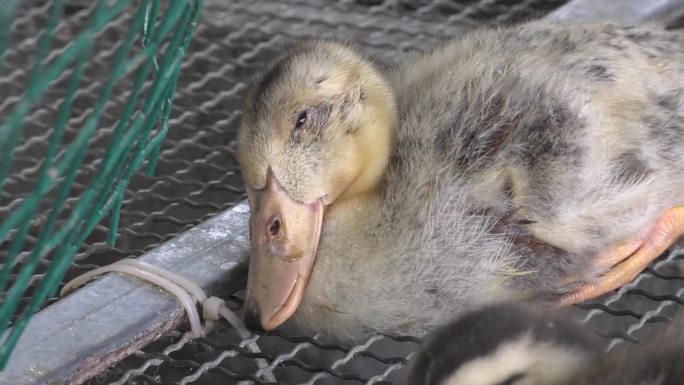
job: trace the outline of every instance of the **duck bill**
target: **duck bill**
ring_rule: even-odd
[[[245,301],[245,323],[252,329],[273,330],[284,322],[295,312],[301,301],[314,264],[321,230],[324,207],[320,200],[307,204],[297,202],[290,198],[273,174],[269,170],[265,189],[260,191],[247,191],[251,209],[250,228],[251,245],[247,289]]]

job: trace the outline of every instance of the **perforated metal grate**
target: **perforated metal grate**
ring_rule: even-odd
[[[380,61],[390,62],[398,53],[429,46],[441,37],[457,35],[473,25],[509,23],[539,17],[563,4],[565,0],[356,0],[232,1],[208,0],[182,69],[167,138],[162,147],[155,178],[140,173],[133,176],[125,194],[118,237],[115,247],[106,246],[107,222],[97,227],[75,259],[65,280],[124,257],[137,256],[245,198],[234,156],[234,134],[238,123],[241,100],[249,79],[261,66],[262,60],[278,52],[281,45],[301,35],[338,36],[360,43]],[[418,344],[417,339],[374,336],[364,344],[347,349],[320,344],[315,337],[272,333],[259,339],[262,354],[249,353],[234,331],[224,326],[204,338],[189,342],[179,333],[161,339],[90,380],[89,384],[232,384],[244,381],[261,382],[254,358],[265,357],[279,381],[286,384],[305,383],[328,384],[396,383],[407,356]],[[653,266],[633,284],[613,295],[575,308],[579,317],[584,319],[611,343],[634,342],[649,335],[675,312],[684,309],[684,253],[683,249],[669,255]],[[2,199],[3,209],[11,209],[11,202],[27,193],[33,184],[33,175],[55,112],[54,101],[46,97],[43,106],[28,119],[26,133],[31,137],[14,153],[20,171],[13,174]],[[15,38],[21,41],[14,53],[14,66],[21,67],[22,59],[30,56],[34,34],[44,19],[44,2],[35,0],[15,23]],[[123,21],[112,25],[101,35],[99,61],[111,60],[111,45],[126,29]],[[87,180],[94,171],[105,143],[97,143],[96,139],[77,180]],[[83,9],[89,1],[71,1],[67,18],[75,30],[85,23]],[[97,83],[100,79],[97,71],[92,71],[84,82]],[[240,292],[230,298],[234,310],[241,306]],[[113,127],[114,115],[104,116],[102,127]],[[78,184],[69,201],[74,204],[83,188]],[[19,91],[21,85],[13,79],[3,79]],[[84,106],[97,95],[83,93]],[[24,248],[30,250],[36,238],[30,238]],[[119,99],[111,108],[119,108],[125,102]]]

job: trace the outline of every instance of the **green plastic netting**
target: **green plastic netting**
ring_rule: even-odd
[[[168,130],[168,119],[181,63],[197,22],[203,0],[179,0],[99,1],[90,8],[87,27],[81,31],[63,47],[54,48],[55,35],[65,11],[65,0],[54,0],[49,6],[44,25],[35,46],[35,60],[25,69],[27,76],[21,95],[15,98],[0,94],[0,105],[11,105],[0,117],[0,194],[13,168],[13,150],[22,143],[22,131],[27,117],[55,83],[65,79],[66,84],[55,106],[57,113],[48,133],[49,142],[38,168],[34,189],[9,210],[0,211],[0,304],[0,370],[5,367],[11,352],[31,316],[47,298],[54,294],[73,257],[86,238],[108,214],[109,230],[108,242],[114,243],[123,193],[130,177],[145,163],[149,175],[153,173],[160,146]],[[64,139],[65,128],[73,121],[73,104],[80,91],[92,85],[81,83],[83,71],[95,57],[93,53],[104,48],[95,45],[96,38],[109,23],[121,17],[130,17],[129,27],[117,47],[105,47],[117,51],[89,108],[89,112],[78,128],[78,134],[67,143]],[[117,112],[118,124],[108,132],[109,142],[101,156],[98,169],[72,208],[65,205],[94,134],[101,130],[99,122],[111,98],[125,98],[123,108]],[[5,56],[12,44],[13,22],[22,8],[20,0],[0,0],[0,80],[6,75]],[[20,306],[20,300],[26,293],[39,261],[46,259],[50,262],[26,306]],[[27,252],[23,249],[30,226],[39,226],[35,246]],[[51,198],[47,212],[40,212],[41,203],[49,194]]]

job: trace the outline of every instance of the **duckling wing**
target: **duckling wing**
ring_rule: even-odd
[[[496,223],[485,230],[507,234],[511,246],[506,265],[518,287],[566,291],[564,277],[592,281],[606,270],[591,263],[603,251],[629,241],[656,220],[666,209],[684,204],[684,37],[681,32],[670,32],[649,28],[635,28],[604,24],[560,25],[538,22],[502,30],[484,30],[450,42],[432,54],[413,60],[390,75],[397,93],[401,124],[397,133],[396,158],[390,183],[407,187],[407,179],[418,185],[430,184],[434,190],[455,191],[450,197],[437,193],[445,205],[462,200],[463,215],[486,215]]]

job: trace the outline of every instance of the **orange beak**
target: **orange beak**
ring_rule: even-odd
[[[250,228],[251,245],[247,289],[245,303],[245,324],[253,329],[273,330],[284,322],[295,312],[301,301],[309,278],[313,269],[322,226],[324,207],[320,200],[306,204],[292,200],[269,169],[265,189],[260,191],[248,190],[248,197],[251,209]]]

